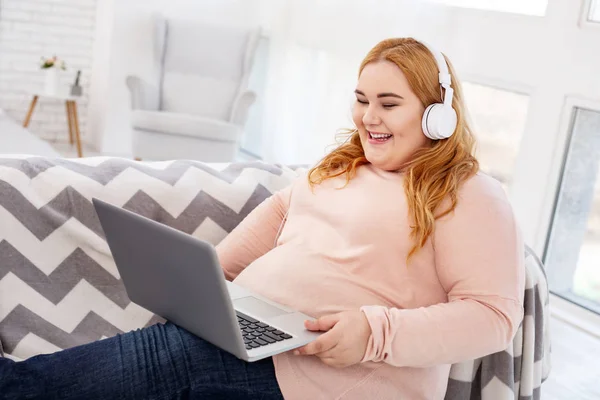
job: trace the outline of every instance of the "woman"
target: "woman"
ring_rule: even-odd
[[[169,398],[404,399],[443,399],[451,364],[503,350],[509,345],[521,321],[524,284],[523,243],[509,203],[499,183],[479,172],[473,153],[474,139],[467,124],[461,92],[452,67],[441,54],[410,38],[384,40],[373,48],[360,66],[353,115],[355,127],[347,141],[327,156],[307,175],[263,202],[217,246],[217,252],[227,278],[258,293],[317,318],[306,323],[307,329],[325,332],[317,340],[297,350],[255,363],[245,363],[172,324],[159,325],[49,355],[37,356],[22,362],[0,361],[0,393],[9,398],[108,398],[131,399]]]

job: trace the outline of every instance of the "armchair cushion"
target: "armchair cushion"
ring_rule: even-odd
[[[227,121],[231,112],[232,104],[235,97],[238,86],[236,82],[229,80],[176,72],[166,72],[163,80],[162,101],[162,109],[166,111],[177,113],[195,115],[200,115],[211,118]]]
[[[134,110],[132,114],[132,123],[134,128],[142,130],[167,134],[188,136],[218,141],[234,142],[239,139],[241,132],[241,128],[234,124],[222,121],[198,116],[161,111]]]

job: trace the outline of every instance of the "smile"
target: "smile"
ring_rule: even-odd
[[[393,135],[390,134],[373,132],[368,131],[368,136],[370,144],[371,143],[383,143],[388,141]]]

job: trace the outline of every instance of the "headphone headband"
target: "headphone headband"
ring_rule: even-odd
[[[453,89],[451,86],[451,75],[449,71],[449,67],[442,53],[424,41],[416,40],[420,43],[432,54],[436,62],[438,69],[438,81],[440,85],[444,90],[442,103],[435,103],[427,107],[423,118],[422,125],[423,131],[427,137],[436,140],[448,138],[454,132],[457,122],[457,118],[456,113],[452,106],[453,94]]]
[[[438,81],[442,87],[446,88],[450,87],[451,83],[451,76],[445,59],[442,53],[432,46],[426,42],[418,40],[421,44],[427,48],[434,57],[436,61],[438,68],[439,73],[438,76]]]

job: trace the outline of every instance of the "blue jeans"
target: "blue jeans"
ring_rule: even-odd
[[[171,323],[165,323],[65,350],[52,354],[35,356],[21,362],[16,362],[0,357],[0,398],[5,399],[170,399],[283,399],[276,379],[272,358],[250,363],[243,361]]]

